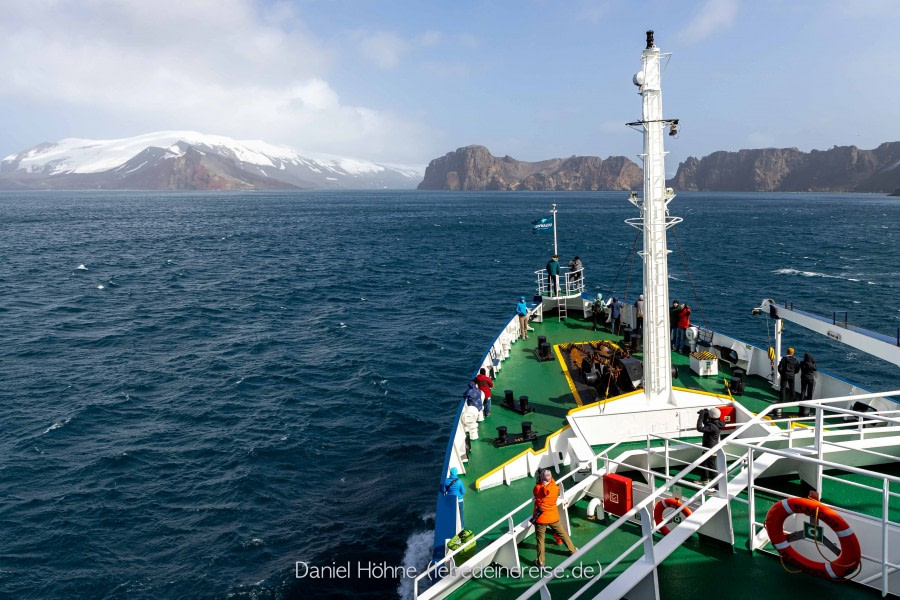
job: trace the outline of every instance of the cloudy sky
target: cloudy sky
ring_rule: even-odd
[[[900,0],[703,0],[699,1],[611,0],[285,0],[0,0],[0,157],[42,142],[71,137],[110,139],[161,130],[185,129],[287,145],[297,150],[417,165],[466,144],[485,144],[495,155],[530,160],[577,155],[637,155],[641,137],[622,124],[639,116],[640,104],[630,79],[638,67],[646,29],[655,29],[658,47],[674,54],[663,75],[665,115],[682,119],[682,134],[668,143],[670,173],[685,157],[714,151],[775,146],[812,150],[852,144],[867,149],[899,138],[900,59],[895,48]]]

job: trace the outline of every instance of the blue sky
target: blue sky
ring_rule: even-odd
[[[463,145],[483,144],[494,154],[530,161],[574,155],[636,156],[641,137],[623,124],[639,116],[640,103],[630,79],[638,67],[646,29],[655,29],[657,46],[673,55],[664,73],[664,113],[681,119],[681,136],[667,141],[670,174],[689,155],[702,156],[716,150],[794,146],[806,151],[850,144],[869,149],[885,141],[899,141],[900,60],[895,47],[900,2],[893,0],[816,1],[758,0],[652,1],[602,0],[435,1],[303,0],[277,2],[252,0],[174,0],[134,1],[0,0],[0,114],[3,120],[0,155],[5,156],[41,142],[70,137],[109,139],[154,131],[184,129],[288,145],[297,150],[419,165]]]

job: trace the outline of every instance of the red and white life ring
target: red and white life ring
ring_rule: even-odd
[[[668,507],[678,509],[687,517],[691,515],[692,513],[691,509],[679,500],[673,497],[669,497],[661,500],[655,505],[654,512],[654,520],[657,525],[663,521],[663,517],[664,509]],[[669,525],[665,525],[658,530],[664,535],[668,534],[670,531]]]
[[[765,527],[770,540],[785,562],[809,574],[827,579],[836,580],[845,579],[859,568],[861,561],[861,550],[859,542],[849,525],[836,511],[813,499],[792,497],[776,503],[768,511],[765,521]],[[783,528],[784,521],[791,514],[804,514],[820,520],[829,526],[838,537],[841,550],[838,557],[829,562],[812,560],[799,553],[789,542]]]

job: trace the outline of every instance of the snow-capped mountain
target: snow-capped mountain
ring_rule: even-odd
[[[5,158],[0,163],[0,187],[44,189],[230,189],[314,188],[414,188],[422,178],[423,169],[326,155],[303,157],[292,149],[259,141],[239,141],[224,136],[208,135],[190,131],[167,131],[114,140],[93,140],[69,138],[53,143],[44,143]]]

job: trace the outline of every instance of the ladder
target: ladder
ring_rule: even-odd
[[[568,296],[557,296],[557,304],[560,322],[566,319],[567,315],[567,304]]]

